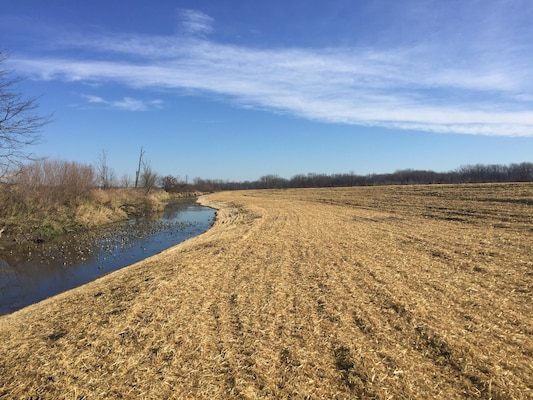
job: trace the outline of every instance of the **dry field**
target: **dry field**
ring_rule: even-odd
[[[533,399],[533,184],[492,184],[488,185],[383,187],[226,192],[201,197],[201,202],[219,208],[217,223],[210,231],[151,258],[86,285],[0,319],[0,399],[202,398],[385,399]]]

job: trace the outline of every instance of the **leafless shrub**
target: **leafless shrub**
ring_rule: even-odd
[[[0,213],[0,217],[6,220],[10,218],[22,218],[26,215],[36,219],[42,218],[62,206],[77,204],[83,197],[87,196],[95,181],[93,168],[91,166],[70,161],[41,159],[34,161],[23,166],[8,181],[1,184],[0,199],[2,206]]]
[[[98,157],[96,168],[97,179],[99,184],[102,189],[108,189],[112,187],[116,186],[116,177],[113,169],[109,166],[108,161],[108,155],[106,150],[102,150],[102,151]]]
[[[143,161],[141,177],[141,182],[142,186],[145,190],[145,193],[148,194],[156,185],[158,178],[157,172],[154,172],[149,161]]]
[[[124,173],[120,179],[120,187],[125,188],[127,188],[132,187],[133,183],[131,182],[133,182],[130,176],[130,175]]]
[[[24,166],[17,175],[16,180],[18,184],[29,189],[48,190],[60,195],[60,197],[69,198],[77,197],[85,193],[95,185],[95,175],[92,166],[70,161],[41,159]]]

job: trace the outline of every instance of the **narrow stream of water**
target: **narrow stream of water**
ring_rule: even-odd
[[[178,201],[168,205],[163,214],[155,217],[132,220],[126,223],[91,232],[40,244],[33,244],[22,249],[16,249],[0,256],[0,315],[10,313],[54,295],[81,285],[109,273],[146,258],[185,240],[205,232],[213,223],[215,216],[215,210],[189,201]]]

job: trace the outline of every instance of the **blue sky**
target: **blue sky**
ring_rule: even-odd
[[[0,48],[10,51],[8,66],[26,78],[18,88],[28,96],[39,96],[40,112],[53,114],[53,122],[43,129],[44,142],[31,150],[39,155],[94,164],[104,149],[117,176],[134,175],[141,145],[154,170],[162,175],[243,181],[274,173],[287,178],[299,173],[383,173],[407,168],[449,171],[466,164],[505,164],[533,160],[533,2],[529,0],[333,0],[219,0],[116,0],[112,1],[2,0],[0,19]]]

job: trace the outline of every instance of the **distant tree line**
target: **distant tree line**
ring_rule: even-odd
[[[166,191],[202,191],[206,192],[226,190],[259,189],[308,188],[389,185],[438,184],[480,183],[503,182],[533,182],[533,163],[525,162],[507,165],[493,164],[489,165],[479,164],[462,166],[455,170],[447,172],[437,172],[429,170],[420,170],[408,169],[398,170],[392,173],[361,175],[353,173],[331,174],[319,174],[315,173],[299,174],[287,179],[274,174],[265,175],[254,181],[245,181],[241,182],[218,180],[195,178],[192,184],[188,184],[175,177],[169,176],[162,178],[161,185]]]
[[[195,178],[189,184],[188,179],[183,180],[178,176],[161,176],[153,170],[149,161],[143,159],[136,176],[137,185],[133,186],[133,180],[126,174],[118,181],[113,170],[108,164],[106,151],[102,151],[95,166],[70,161],[42,159],[26,163],[7,179],[0,179],[0,188],[5,191],[14,184],[32,190],[39,190],[43,196],[45,192],[52,197],[60,196],[75,197],[83,195],[93,188],[107,189],[116,188],[137,188],[148,194],[152,189],[159,188],[171,193],[198,192],[211,192],[227,190],[305,188],[339,187],[389,185],[444,184],[507,182],[533,182],[533,163],[527,162],[507,165],[485,164],[466,165],[449,172],[438,172],[426,170],[403,169],[391,173],[360,175],[353,173],[325,174],[311,173],[294,175],[290,180],[275,174],[265,175],[254,181],[236,181]]]

